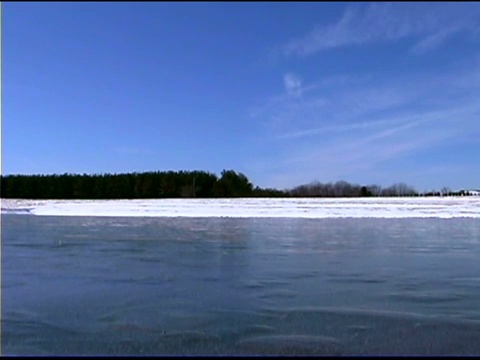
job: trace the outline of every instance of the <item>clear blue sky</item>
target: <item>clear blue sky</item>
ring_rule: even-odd
[[[286,188],[316,180],[323,182],[344,180],[355,183],[388,185],[404,181],[418,190],[480,188],[480,3],[136,3],[2,3],[2,174],[109,173],[178,170],[204,170],[219,174],[225,168],[245,173],[256,186]]]

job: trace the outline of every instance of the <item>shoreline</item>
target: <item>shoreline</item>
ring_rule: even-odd
[[[28,214],[42,216],[80,216],[141,217],[196,217],[269,218],[480,218],[480,197],[376,197],[374,198],[256,198],[176,199],[88,200],[43,200],[21,199],[1,199],[1,214]]]

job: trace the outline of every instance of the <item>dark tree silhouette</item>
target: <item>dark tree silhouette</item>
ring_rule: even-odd
[[[342,180],[334,183],[321,183],[317,181],[295,187],[289,190],[280,190],[271,188],[263,189],[253,185],[243,173],[232,170],[222,170],[220,178],[211,172],[197,171],[178,171],[111,174],[70,174],[66,173],[59,175],[13,175],[1,176],[0,189],[1,198],[48,199],[135,199],[158,198],[171,198],[256,197],[359,197],[382,196],[420,196],[414,188],[404,183],[397,183],[385,188],[378,185],[364,185],[352,184]],[[423,192],[422,196],[438,196],[442,195],[457,196],[463,196],[472,195],[466,189],[455,192],[445,187],[440,191]]]

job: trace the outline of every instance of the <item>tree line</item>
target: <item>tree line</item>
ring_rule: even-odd
[[[352,184],[345,181],[338,181],[334,183],[330,182],[328,183],[312,182],[308,184],[298,186],[288,191],[290,196],[303,197],[391,197],[414,196],[471,196],[470,192],[465,190],[453,191],[444,186],[440,191],[435,190],[422,192],[417,192],[414,187],[404,183],[396,183],[387,187],[383,187],[379,185],[370,185],[364,186],[356,184]]]
[[[327,183],[313,182],[309,184],[303,185],[294,188],[289,192],[294,196],[298,196],[307,197],[311,196],[316,197],[369,197],[373,196],[377,197],[404,196],[417,196],[418,194],[414,188],[404,183],[397,183],[383,189],[380,185],[373,185],[363,186],[356,184],[352,184],[345,181],[338,181],[334,183]]]
[[[259,196],[268,197],[285,196],[284,192],[273,189],[262,189],[258,187],[254,187],[245,175],[231,170],[223,170],[220,177],[212,173],[203,171],[189,171],[145,172],[141,173],[81,175],[77,174],[47,175],[9,175],[1,177],[0,197],[5,198],[46,199],[135,199],[158,198],[218,198]]]
[[[403,183],[397,183],[385,188],[378,185],[372,185],[364,186],[341,181],[326,183],[314,182],[285,190],[255,187],[243,173],[232,170],[222,170],[220,177],[207,171],[174,171],[112,174],[104,174],[84,175],[66,173],[61,175],[13,175],[1,176],[0,197],[5,198],[44,199],[135,199],[158,198],[223,198],[246,197],[369,197],[392,196],[410,196],[469,195],[465,191],[453,192],[446,188],[436,191],[420,194],[412,187]]]

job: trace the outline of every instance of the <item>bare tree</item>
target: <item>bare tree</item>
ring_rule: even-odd
[[[382,187],[379,185],[369,185],[368,187],[367,185],[367,189],[372,195],[373,196],[380,196],[382,191]]]

